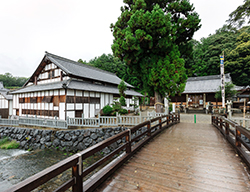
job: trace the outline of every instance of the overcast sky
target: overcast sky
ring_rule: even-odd
[[[75,60],[82,59],[87,61],[103,54],[112,53],[111,48],[113,37],[109,27],[111,23],[115,23],[120,13],[120,8],[123,4],[123,0],[95,0],[91,1],[83,0],[0,0],[0,75],[9,72],[14,76],[25,77],[30,77],[42,59],[46,51],[70,59]],[[201,29],[195,33],[194,38],[198,40],[203,37],[208,37],[209,34],[213,34],[215,30],[223,26],[228,18],[228,15],[240,5],[243,4],[243,0],[189,0],[194,4],[195,10],[200,16],[202,25]]]

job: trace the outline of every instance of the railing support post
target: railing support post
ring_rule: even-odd
[[[83,191],[82,176],[81,177],[82,171],[82,158],[80,153],[79,155],[77,154],[79,156],[79,160],[78,164],[72,167],[72,176],[75,177],[75,183],[72,187],[72,191],[75,192],[81,192]]]
[[[222,132],[223,130],[223,122],[221,117],[220,119],[220,128]]]
[[[229,136],[229,123],[226,123],[225,126],[225,133],[227,139]]]
[[[159,128],[162,129],[162,115],[161,118],[159,120]]]
[[[150,119],[148,125],[147,123],[147,128],[148,134],[147,134],[149,138],[151,135],[151,123]]]
[[[129,132],[127,136],[126,137],[127,146],[126,149],[126,153],[131,153],[131,138],[132,140],[131,135],[131,131],[132,130],[128,129]]]
[[[241,141],[238,139],[241,138],[241,132],[238,130],[238,126],[236,126],[236,133],[235,140],[236,144],[235,142],[236,147],[241,147]]]
[[[169,114],[167,117],[167,127],[169,124]]]

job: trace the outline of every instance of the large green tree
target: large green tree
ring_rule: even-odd
[[[250,14],[250,0],[244,0],[244,4],[237,7],[237,9],[232,12],[229,16],[229,19],[226,21],[228,22],[230,26],[234,26],[239,28],[243,26],[242,25],[246,23],[246,21],[249,25],[250,23],[250,18],[249,20]]]
[[[2,81],[5,87],[10,88],[22,87],[24,84],[28,79],[29,78],[21,77],[15,77],[11,74],[10,73],[6,73],[4,74],[0,74],[0,81]]]
[[[236,48],[231,51],[228,55],[227,59],[225,62],[225,70],[230,73],[233,81],[236,85],[247,86],[245,85],[250,85],[250,78],[249,80],[250,74],[250,27],[245,27],[240,30],[240,34],[238,35],[236,44]]]
[[[198,16],[194,11],[193,7],[188,0],[124,0],[125,6],[121,7],[122,13],[115,24],[111,24],[111,28],[113,32],[114,39],[112,47],[113,53],[127,64],[131,70],[132,73],[140,79],[143,84],[143,89],[152,96],[155,92],[156,102],[162,102],[162,98],[167,95],[175,95],[176,93],[184,91],[186,79],[187,79],[184,66],[184,60],[180,56],[186,56],[190,54],[186,47],[189,47],[188,41],[193,38],[192,37],[195,31],[200,27],[199,23],[200,21]]]
[[[227,57],[231,50],[235,49],[235,45],[237,36],[237,31],[234,30],[225,25],[221,28],[217,30],[216,29],[216,33],[206,38],[203,38],[199,41],[194,41],[196,40],[190,41],[192,42],[194,51],[193,52],[193,58],[191,59],[186,60],[186,66],[185,64],[189,76],[195,76],[193,75],[201,76],[212,75],[216,75],[220,74],[220,60],[219,56],[220,56],[224,50],[225,55],[225,59],[227,59]]]

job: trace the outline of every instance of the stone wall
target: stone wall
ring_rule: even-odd
[[[6,136],[19,142],[20,144],[20,148],[27,150],[30,149],[40,149],[51,148],[61,150],[70,151],[72,152],[81,151],[97,143],[106,139],[127,129],[122,127],[112,128],[85,129],[79,130],[71,130],[61,131],[53,130],[33,129],[29,128],[7,127],[0,127],[0,138]],[[123,141],[119,140],[103,150],[105,154],[115,149],[120,143],[125,142],[125,137]]]

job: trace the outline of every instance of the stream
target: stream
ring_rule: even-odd
[[[0,192],[4,191],[16,184],[37,173],[66,158],[73,154],[65,153],[60,151],[52,150],[36,150],[30,152],[18,149],[10,149],[6,150],[4,149],[0,149]],[[65,181],[69,178],[71,174],[71,170],[68,170],[61,174],[56,178],[48,182],[49,184],[40,187],[35,190],[40,192],[45,191],[51,191],[56,188],[60,184]]]

